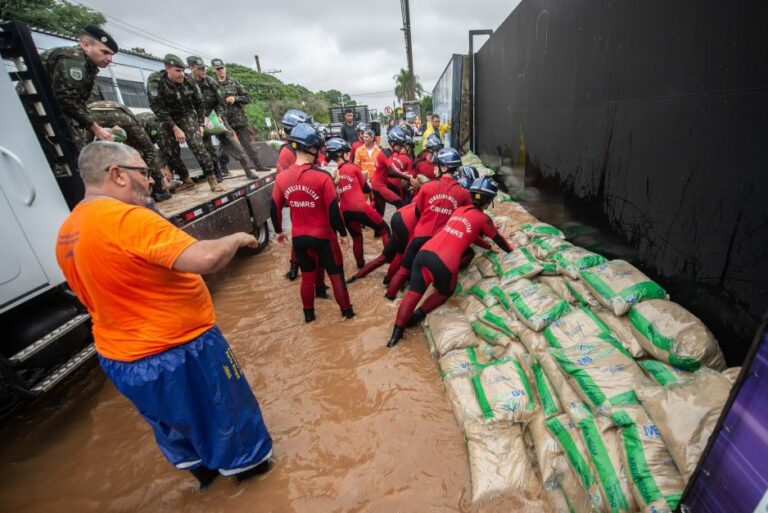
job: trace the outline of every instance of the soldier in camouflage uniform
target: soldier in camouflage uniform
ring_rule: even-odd
[[[218,83],[222,90],[226,105],[226,117],[229,124],[235,131],[242,146],[258,171],[265,171],[269,169],[262,166],[257,153],[251,141],[252,136],[247,118],[244,111],[244,106],[251,101],[248,93],[237,80],[227,77],[226,67],[221,59],[212,59],[211,64],[215,71]]]
[[[229,151],[240,163],[244,170],[247,177],[253,179],[258,178],[251,170],[245,153],[242,147],[235,139],[231,129],[226,120],[226,105],[222,90],[214,78],[206,75],[206,66],[203,59],[198,56],[191,56],[186,59],[191,71],[191,75],[201,92],[204,111],[206,118],[215,111],[227,130],[227,131],[216,136],[221,144],[221,151]],[[204,135],[203,139],[210,153],[214,158],[214,164],[216,154],[211,135]],[[222,177],[226,174],[221,171],[217,170]]]
[[[193,183],[181,158],[179,144],[186,142],[199,163],[212,191],[223,192],[223,188],[217,183],[212,158],[204,144],[202,138],[205,120],[200,90],[192,80],[184,75],[185,63],[177,56],[169,54],[164,57],[165,70],[152,73],[148,78],[147,85],[150,106],[161,125],[160,137],[165,140],[161,145],[169,148],[169,155],[166,155],[167,163],[180,174],[186,187]],[[172,137],[177,144],[173,144]]]
[[[74,144],[78,152],[95,138],[106,141],[112,141],[111,133],[95,121],[86,106],[100,68],[106,68],[111,62],[113,57],[118,51],[118,46],[112,37],[98,27],[88,26],[79,34],[79,44],[72,47],[61,47],[47,50],[40,56],[49,76],[53,93],[61,108],[71,133]]]
[[[138,151],[150,170],[154,182],[152,196],[156,202],[164,201],[172,197],[163,186],[163,180],[154,144],[142,125],[131,111],[127,107],[116,102],[104,101],[99,88],[96,84],[91,100],[95,100],[88,104],[88,108],[94,121],[105,128],[111,128],[115,126],[121,127],[126,132],[126,141],[121,141]]]

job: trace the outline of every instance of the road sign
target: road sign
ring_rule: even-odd
[[[393,111],[392,108],[393,107],[387,106],[384,107],[384,112],[387,116],[391,115]]]

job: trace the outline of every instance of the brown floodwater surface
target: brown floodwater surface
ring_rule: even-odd
[[[43,402],[4,431],[0,445],[0,512],[47,512],[412,512],[416,513],[471,511],[466,443],[445,395],[435,360],[430,357],[422,331],[412,329],[396,348],[386,349],[397,305],[384,299],[381,281],[385,268],[349,286],[357,318],[343,321],[334,300],[317,300],[317,321],[304,324],[297,283],[286,280],[288,248],[273,244],[258,256],[241,256],[210,281],[219,326],[231,344],[259,402],[274,443],[274,466],[269,473],[238,485],[232,479],[220,477],[206,491],[198,491],[192,476],[167,464],[156,445],[150,429],[130,403],[107,381],[98,367],[94,367],[53,401]],[[381,243],[366,236],[366,258],[373,258],[381,248]],[[518,511],[513,501],[483,506],[483,510]],[[347,254],[346,270],[355,266]]]

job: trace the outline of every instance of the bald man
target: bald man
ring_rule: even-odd
[[[101,367],[119,391],[128,398],[152,427],[157,442],[166,459],[177,468],[191,471],[203,489],[220,474],[241,480],[268,470],[273,445],[257,402],[231,348],[215,324],[215,314],[209,291],[200,275],[221,269],[230,261],[239,247],[258,247],[252,234],[238,233],[214,240],[198,241],[146,207],[153,181],[148,168],[137,151],[126,145],[110,142],[95,142],[86,146],[79,157],[79,169],[86,188],[85,197],[73,210],[60,229],[56,248],[57,260],[69,284],[92,316],[94,340]]]

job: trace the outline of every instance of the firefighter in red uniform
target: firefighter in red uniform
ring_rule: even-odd
[[[418,221],[416,214],[416,205],[411,203],[397,210],[392,216],[390,222],[392,235],[379,256],[369,262],[346,282],[351,283],[366,276],[386,263],[390,263],[387,273],[383,281],[384,285],[388,285],[394,275],[400,267],[406,247],[410,238],[410,234]]]
[[[432,133],[427,139],[424,145],[424,149],[416,159],[413,164],[415,176],[421,175],[424,176],[430,180],[434,180],[436,177],[436,169],[437,165],[435,160],[437,152],[443,148],[443,144],[438,136]]]
[[[346,239],[347,234],[339,207],[333,180],[329,174],[315,166],[318,151],[323,144],[323,139],[311,125],[299,122],[292,130],[288,140],[296,154],[296,162],[276,178],[272,195],[272,220],[278,243],[285,243],[286,237],[282,230],[282,208],[287,205],[290,209],[292,245],[295,251],[301,273],[300,293],[306,322],[315,320],[314,304],[316,276],[319,263],[328,274],[332,284],[334,296],[344,317],[351,319],[354,315],[344,279],[342,255],[334,231]]]
[[[296,161],[296,153],[288,140],[291,130],[299,123],[312,123],[312,117],[301,110],[293,109],[286,112],[282,119],[282,127],[285,133],[286,140],[278,153],[278,157],[276,167],[276,175],[279,175],[283,171],[288,169]],[[292,249],[290,261],[290,268],[286,276],[291,281],[295,280],[298,276],[299,267],[296,258],[295,253]]]
[[[337,189],[341,211],[347,229],[353,240],[353,253],[358,269],[362,268],[365,264],[364,258],[362,226],[370,227],[382,238],[382,242],[386,245],[390,236],[389,227],[383,219],[370,205],[366,200],[366,194],[370,193],[370,188],[359,167],[348,162],[350,147],[348,142],[340,138],[331,138],[326,145],[327,154],[330,161],[334,161],[338,166],[338,174]]]
[[[276,169],[277,175],[289,168],[295,161],[296,155],[287,138],[290,134],[292,129],[299,123],[312,123],[312,117],[301,110],[294,109],[286,112],[282,119],[282,127],[285,133],[286,141],[281,148],[278,154]]]
[[[482,235],[489,237],[505,252],[510,252],[514,249],[498,231],[492,220],[483,211],[495,198],[498,188],[497,184],[488,176],[476,180],[470,187],[472,204],[458,208],[439,232],[422,247],[414,261],[409,290],[399,305],[395,324],[391,338],[386,347],[394,347],[402,337],[406,327],[414,326],[423,320],[427,314],[444,303],[453,294],[456,284],[461,260],[471,245],[482,241]],[[413,312],[430,283],[437,290],[424,300],[420,308]],[[484,247],[489,245],[483,240]]]
[[[414,199],[416,206],[416,213],[419,219],[413,231],[400,268],[391,281],[385,295],[389,300],[394,300],[398,292],[408,279],[415,256],[424,244],[444,226],[456,208],[471,204],[469,192],[458,183],[453,174],[461,165],[461,160],[458,151],[452,148],[445,148],[438,153],[437,158],[440,174],[439,178],[423,185]]]
[[[372,183],[376,211],[383,216],[387,203],[391,203],[397,208],[402,207],[405,203],[402,195],[401,180],[411,181],[411,184],[415,186],[415,179],[408,173],[408,169],[404,167],[408,161],[400,157],[405,141],[405,134],[401,128],[397,127],[391,129],[387,136],[390,148],[382,150],[376,157],[376,166]]]

